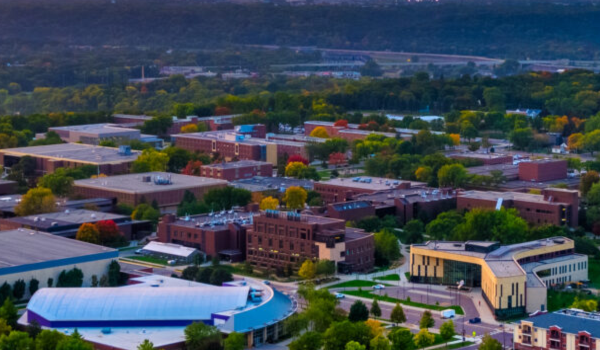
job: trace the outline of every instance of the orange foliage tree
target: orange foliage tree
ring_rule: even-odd
[[[181,173],[185,175],[196,176],[200,176],[201,172],[201,167],[203,164],[201,161],[197,160],[198,161],[190,160],[187,164],[182,170]]]
[[[346,163],[346,158],[344,154],[339,152],[334,152],[329,155],[329,164],[331,165],[338,166]]]

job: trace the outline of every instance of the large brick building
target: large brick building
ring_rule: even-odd
[[[197,151],[209,154],[217,154],[224,159],[228,161],[233,160],[249,160],[266,161],[277,165],[278,158],[286,154],[289,156],[297,154],[307,158],[307,155],[304,143],[277,140],[269,141],[263,139],[253,138],[246,135],[230,131],[219,131],[217,132],[208,132],[173,135],[173,142],[176,146],[187,150],[193,152]]]
[[[586,312],[576,309],[565,309],[532,317],[519,321],[518,326],[515,327],[513,335],[514,349],[521,350],[596,350],[600,349],[600,313],[596,312]]]
[[[193,193],[198,200],[202,199],[205,193],[212,189],[226,187],[227,181],[216,179],[161,172],[151,172],[149,173],[132,174],[93,179],[76,180],[73,187],[74,195],[86,198],[95,198],[99,197],[112,198],[117,202],[135,206],[143,202],[151,204],[155,199],[161,211],[166,212],[174,211],[183,198],[186,191]]]
[[[315,182],[314,186],[314,190],[320,193],[321,197],[325,203],[332,203],[343,202],[353,200],[358,194],[371,194],[376,192],[397,189],[407,189],[413,187],[423,187],[425,183],[389,179],[385,178],[367,177],[356,177],[354,178],[340,178],[332,179],[327,181]]]
[[[0,165],[6,168],[10,168],[19,162],[23,157],[28,156],[35,160],[36,167],[35,169],[36,175],[41,176],[48,173],[52,173],[59,168],[73,168],[84,165],[92,165],[98,168],[98,173],[109,175],[128,173],[132,163],[138,158],[140,152],[130,150],[73,143],[59,144],[18,148],[4,149],[0,150]]]
[[[164,216],[161,223],[159,224],[157,233],[158,241],[165,243],[173,243],[195,248],[212,257],[219,256],[221,259],[236,262],[244,260],[246,249],[246,230],[251,221],[251,214],[226,213],[222,215],[218,214],[213,216],[203,215],[188,216],[180,218],[170,214]]]
[[[261,269],[282,269],[289,265],[297,268],[305,259],[324,259],[336,262],[339,271],[344,273],[369,271],[373,268],[374,260],[374,242],[373,235],[367,234],[360,230],[345,227],[345,222],[341,220],[310,215],[303,215],[292,212],[267,211],[254,217],[253,224],[247,233],[246,248],[246,257],[249,262]]]
[[[206,177],[221,179],[229,181],[252,178],[258,176],[271,177],[273,174],[273,163],[249,160],[241,160],[243,161],[231,162],[225,162],[212,164],[202,165],[200,170],[201,176]]]
[[[579,199],[577,191],[557,188],[548,188],[543,190],[541,195],[517,192],[468,191],[459,193],[457,203],[457,210],[469,210],[475,208],[499,209],[500,207],[509,208],[515,208],[523,219],[534,225],[540,225],[551,224],[561,226],[578,227],[578,219]]]
[[[518,164],[519,168],[519,179],[526,181],[535,181],[540,182],[545,181],[558,180],[567,178],[567,160],[546,159],[544,160],[536,160],[528,162],[521,162]]]
[[[114,114],[113,119],[114,123],[119,124],[123,126],[130,127],[141,126],[147,121],[152,119],[153,116],[141,115]],[[180,119],[174,116],[172,119],[172,125],[166,130],[165,135],[171,135],[180,133],[183,126],[192,125],[197,125],[200,120],[197,116],[187,116],[186,118]]]

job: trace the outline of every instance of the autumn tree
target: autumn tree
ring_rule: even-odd
[[[289,162],[285,169],[285,175],[289,177],[299,177],[300,173],[305,169],[307,168],[307,166],[300,162]]]
[[[317,270],[315,265],[312,260],[308,259],[303,262],[298,272],[298,275],[302,278],[306,280],[309,280],[314,278]]]
[[[301,187],[297,186],[290,186],[286,191],[283,200],[286,204],[287,208],[292,209],[299,209],[303,208],[306,202],[308,194],[306,190]]]
[[[308,165],[309,163],[309,161],[305,158],[298,154],[295,154],[287,158],[287,162],[286,165],[295,162],[300,162],[304,164],[304,165]]]
[[[21,197],[21,202],[16,205],[14,209],[16,215],[21,216],[25,216],[38,214],[52,212],[56,211],[56,200],[50,189],[38,187],[29,190],[26,194]]]
[[[203,164],[201,161],[197,160],[190,160],[184,168],[182,169],[181,174],[193,176],[200,176],[201,174],[201,167]]]
[[[338,166],[342,165],[346,163],[346,158],[344,154],[339,152],[334,152],[329,155],[329,165]]]
[[[198,132],[198,126],[194,124],[189,124],[181,127],[180,132],[183,133],[193,133]]]
[[[116,223],[112,220],[101,220],[94,225],[97,227],[99,234],[100,244],[104,245],[113,246],[117,245],[122,244],[125,239],[118,227]]]
[[[76,234],[76,239],[85,242],[95,244],[101,244],[100,234],[98,229],[95,224],[91,223],[83,223],[79,228]]]
[[[317,127],[311,131],[310,135],[311,137],[324,138],[329,138],[329,136],[327,130],[326,131],[325,127],[319,126]]]
[[[273,196],[268,196],[270,197],[263,198],[261,202],[260,203],[260,210],[274,210],[278,208],[279,208],[279,200],[276,198],[271,197]]]
[[[589,171],[585,174],[581,176],[580,184],[580,188],[581,194],[585,197],[595,183],[598,183],[600,180],[600,175],[595,171],[590,170],[592,171]]]

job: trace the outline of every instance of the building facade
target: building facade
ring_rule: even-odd
[[[374,240],[372,235],[352,229],[346,229],[344,221],[335,219],[309,215],[302,215],[291,212],[267,211],[254,217],[252,226],[247,233],[246,248],[246,259],[251,263],[261,269],[284,269],[289,265],[296,269],[305,259],[325,259],[336,262],[339,271],[346,273],[372,270],[374,263]]]
[[[567,160],[545,159],[547,160],[535,160],[527,162],[521,162],[518,164],[519,170],[519,179],[525,181],[534,181],[538,182],[567,179]]]
[[[407,189],[413,187],[425,186],[425,183],[396,180],[384,178],[368,177],[356,177],[354,178],[338,178],[325,181],[315,182],[314,186],[314,190],[320,194],[325,203],[334,203],[350,201],[360,194],[371,194],[382,191],[386,191],[396,189]]]
[[[243,160],[245,161],[229,162],[225,162],[212,164],[202,165],[200,172],[203,177],[215,178],[229,181],[233,181],[243,179],[248,179],[257,176],[272,177],[273,173],[273,164],[268,162],[255,161],[251,160]]]
[[[504,319],[547,308],[547,288],[554,283],[566,283],[587,280],[588,275],[587,256],[574,253],[574,241],[563,236],[524,243],[504,246],[496,242],[479,242],[475,241],[459,242],[432,241],[422,244],[411,245],[410,262],[411,282],[451,285],[462,285],[475,288],[480,288],[485,301],[498,319]]]

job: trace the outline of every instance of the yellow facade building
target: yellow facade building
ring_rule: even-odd
[[[552,285],[577,281],[587,280],[588,276],[587,255],[575,254],[573,240],[563,237],[550,238],[512,245],[502,246],[497,242],[467,241],[463,242],[430,241],[423,244],[415,244],[411,246],[410,261],[411,282],[450,285],[460,285],[473,288],[481,288],[482,295],[498,320],[538,310],[542,311],[546,309],[547,288]]]

